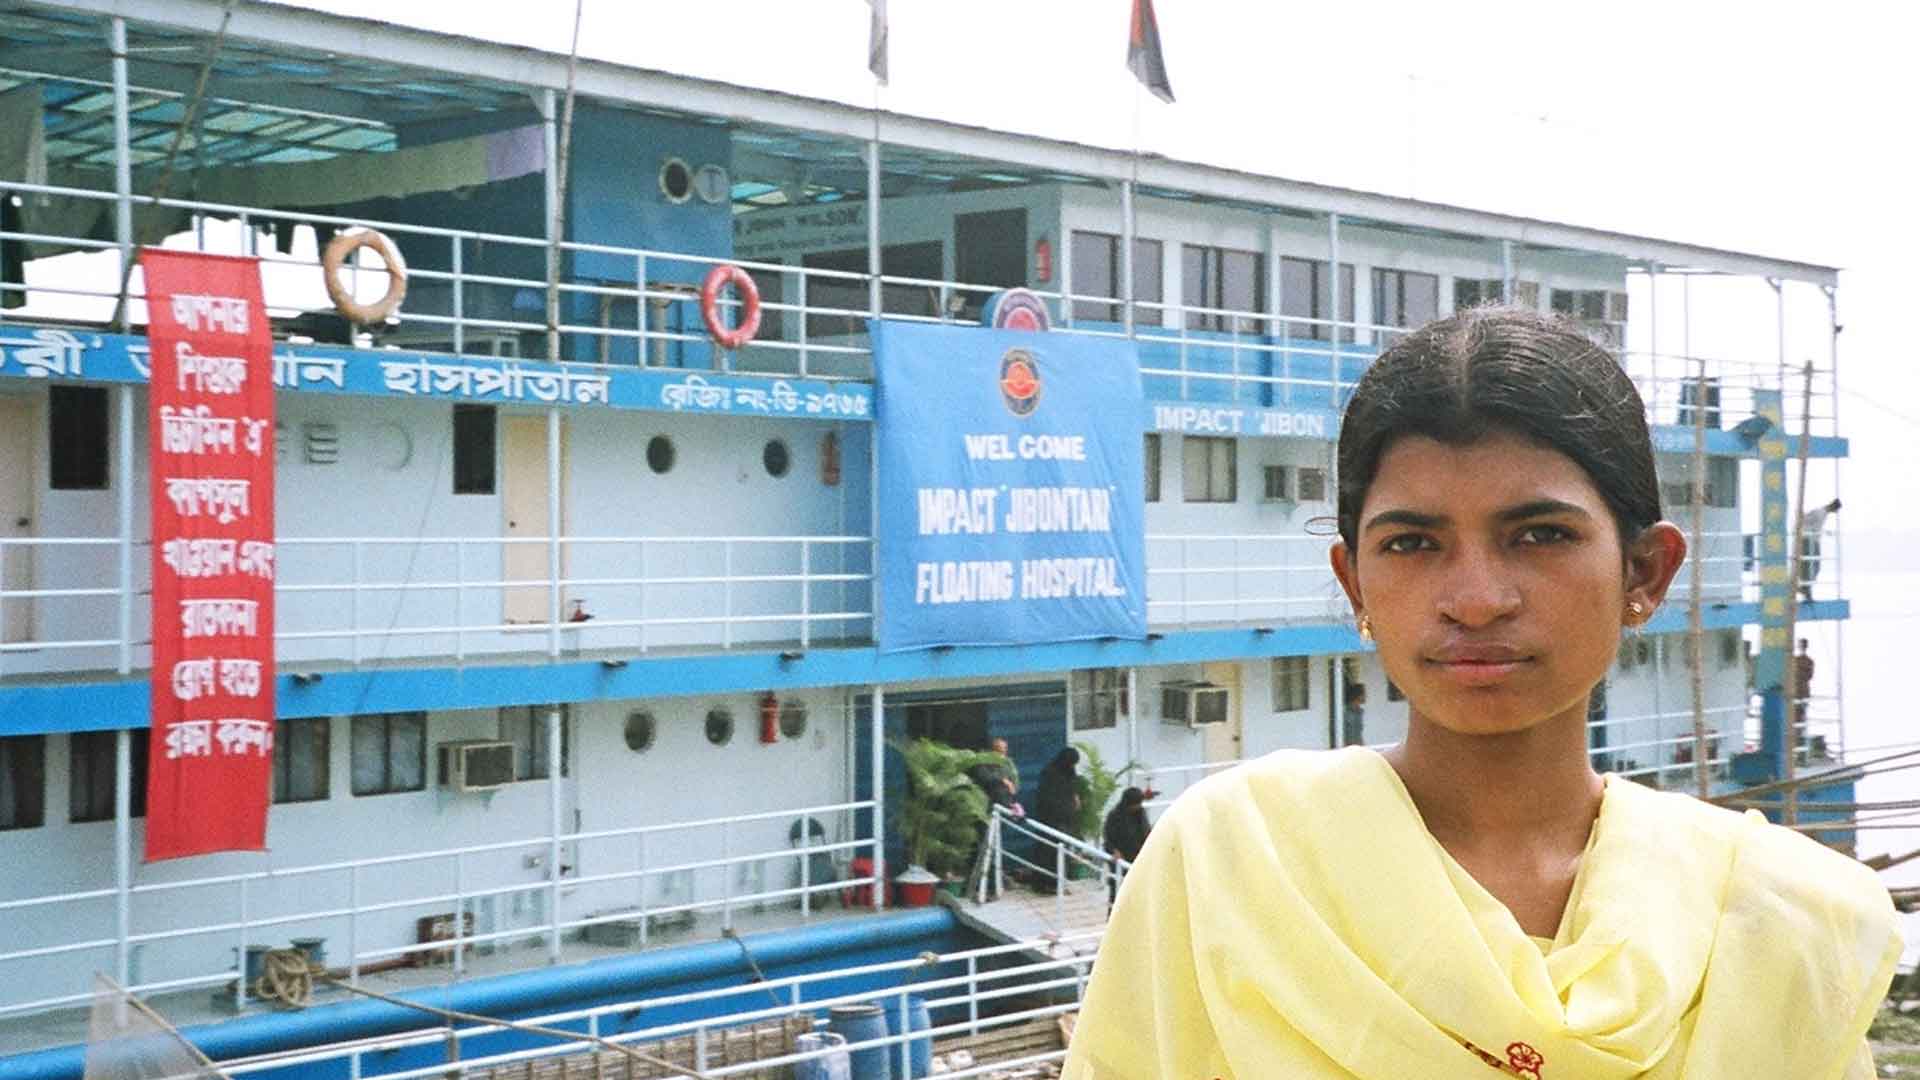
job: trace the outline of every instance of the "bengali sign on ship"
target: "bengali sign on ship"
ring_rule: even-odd
[[[148,248],[141,256],[149,299],[153,660],[146,858],[150,861],[219,851],[264,849],[274,733],[274,360],[256,260]]]
[[[1142,393],[1132,344],[1118,340],[883,321],[874,325],[878,409],[879,645],[885,652],[952,645],[1028,644],[1100,638],[1144,638],[1146,631]]]

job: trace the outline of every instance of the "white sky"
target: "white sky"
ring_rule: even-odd
[[[1850,564],[1920,569],[1891,533],[1920,537],[1920,470],[1905,465],[1920,425],[1919,381],[1899,326],[1915,290],[1908,283],[1920,242],[1909,201],[1912,115],[1920,90],[1912,53],[1920,12],[1852,0],[1813,5],[1622,0],[1601,4],[1362,2],[1310,5],[1258,0],[1162,0],[1156,5],[1177,105],[1138,95],[1123,64],[1128,0],[890,0],[892,85],[879,98],[888,110],[1123,148],[1132,143],[1137,99],[1141,148],[1175,157],[1295,178],[1842,266],[1841,418],[1855,450],[1844,476]],[[875,100],[865,65],[868,7],[860,0],[733,0],[703,7],[687,0],[585,0],[583,56],[865,105]],[[566,52],[573,4],[549,0],[533,5],[485,0],[307,0],[297,5]],[[1751,334],[1715,343],[1769,364],[1776,355],[1769,309]],[[1809,286],[1790,316],[1806,332],[1822,305]],[[1715,298],[1695,290],[1696,319],[1712,315]]]

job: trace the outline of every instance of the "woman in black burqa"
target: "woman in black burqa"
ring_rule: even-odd
[[[1066,748],[1058,752],[1045,767],[1040,775],[1036,804],[1032,817],[1040,823],[1069,836],[1079,838],[1080,796],[1078,788],[1077,766],[1080,756],[1076,749]],[[1037,862],[1047,866],[1054,865],[1056,844],[1049,840],[1041,843],[1035,853]],[[1040,872],[1035,883],[1044,891],[1053,889],[1055,883],[1052,873]]]
[[[1077,766],[1080,756],[1076,749],[1066,748],[1058,752],[1043,769],[1038,784],[1037,804],[1034,816],[1041,823],[1068,835],[1078,837],[1080,798],[1078,787]]]

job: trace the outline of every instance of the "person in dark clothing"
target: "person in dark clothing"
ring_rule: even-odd
[[[1137,857],[1146,840],[1151,827],[1143,804],[1151,793],[1136,787],[1128,787],[1112,810],[1106,816],[1103,827],[1103,846],[1109,855],[1131,864]],[[1111,906],[1117,895],[1121,875],[1116,871],[1109,879],[1109,902]]]
[[[1035,817],[1039,822],[1068,835],[1079,837],[1078,822],[1080,807],[1077,770],[1080,755],[1076,749],[1066,748],[1058,752],[1043,770],[1039,780]]]
[[[1023,810],[1017,800],[1016,785],[1012,777],[1012,770],[1006,739],[997,737],[990,740],[989,751],[1007,760],[1007,764],[978,764],[968,771],[969,778],[986,794],[990,805],[1002,807],[1015,816],[1023,816]]]
[[[1077,766],[1080,756],[1076,749],[1065,748],[1055,755],[1041,773],[1034,812],[1031,816],[1040,823],[1067,835],[1079,838],[1080,797],[1078,787]],[[1039,842],[1035,861],[1047,866],[1054,862],[1056,844],[1050,840]],[[1056,885],[1052,872],[1039,871],[1035,883],[1044,891],[1051,891]]]

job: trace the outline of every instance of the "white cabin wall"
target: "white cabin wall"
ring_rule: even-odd
[[[432,712],[427,716],[427,786],[420,791],[354,796],[351,778],[351,720],[347,716],[296,722],[329,725],[329,797],[320,801],[272,805],[265,853],[231,853],[141,864],[145,819],[132,822],[136,888],[182,880],[416,854],[416,858],[359,872],[359,901],[365,904],[524,885],[530,890],[470,900],[477,933],[539,927],[547,919],[546,860],[551,821],[549,782],[524,780],[487,793],[456,793],[437,784],[435,748],[450,741],[498,738],[501,714],[486,709]],[[758,738],[758,697],[745,695],[587,703],[569,709],[569,776],[563,783],[563,830],[612,830],[845,802],[851,717],[845,690],[825,689],[782,694],[808,707],[808,730],[800,737],[763,745]],[[68,822],[69,736],[53,735],[46,745],[46,825],[0,832],[0,857],[9,866],[0,900],[112,887],[114,822]],[[764,852],[758,871],[707,869],[672,884],[659,875],[647,881],[648,902],[659,906],[676,883],[692,889],[679,902],[798,885],[796,859],[786,855],[793,815],[730,826],[724,843],[717,828],[666,832],[648,838],[647,860],[653,866]],[[344,917],[255,927],[247,942],[280,946],[299,936],[326,936],[336,964],[356,934],[361,953],[413,943],[417,918],[454,909],[449,899],[365,914],[352,929]],[[229,884],[136,894],[133,909],[135,934],[239,918],[240,889]],[[249,919],[351,904],[354,886],[345,870],[250,883],[246,902]],[[137,977],[153,979],[217,973],[228,968],[240,936],[227,932],[137,945]],[[62,904],[15,923],[19,947],[112,937],[113,901],[108,897]],[[570,843],[562,849],[568,878],[636,869],[640,842],[627,836]],[[73,973],[112,964],[110,949],[77,965],[71,955],[9,965],[9,979],[42,995],[85,988]],[[640,886],[633,880],[577,886],[562,880],[562,913],[569,919],[637,907]],[[624,742],[625,717],[637,708],[652,711],[658,724],[654,746],[638,754]],[[726,746],[713,746],[705,737],[705,715],[718,705],[733,711],[736,733]],[[523,840],[525,845],[463,856],[419,857],[417,853]],[[831,843],[854,838],[843,815],[820,814]]]

